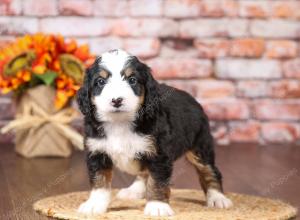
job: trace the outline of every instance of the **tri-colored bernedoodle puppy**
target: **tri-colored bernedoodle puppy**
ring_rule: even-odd
[[[89,199],[79,206],[78,212],[89,214],[98,214],[106,212],[111,199],[111,192],[112,170],[114,166],[123,171],[136,176],[136,180],[127,188],[120,190],[117,196],[121,198],[137,199],[146,198],[147,202],[144,211],[145,215],[158,216],[167,216],[175,214],[169,204],[170,189],[169,185],[175,160],[184,155],[193,165],[197,171],[201,185],[207,197],[207,203],[208,207],[228,208],[232,205],[231,201],[223,195],[222,189],[221,174],[215,165],[214,146],[207,116],[200,105],[192,96],[185,92],[157,82],[151,74],[151,69],[137,58],[122,50],[112,50],[101,55],[86,72],[83,87],[78,91],[77,98],[80,109],[84,115],[85,133],[85,139],[84,143],[87,154],[86,158],[90,181],[92,188]]]

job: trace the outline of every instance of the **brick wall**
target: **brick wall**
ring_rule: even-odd
[[[52,33],[60,33],[68,37],[74,37],[82,42],[88,42],[93,52],[99,54],[109,49],[122,47],[145,60],[153,69],[156,77],[169,84],[188,91],[202,103],[211,119],[214,134],[220,144],[229,144],[235,142],[278,143],[300,143],[300,51],[300,1],[296,0],[0,0],[0,45],[18,35],[40,31]],[[0,126],[12,117],[10,101],[8,97],[1,97],[0,102]],[[1,139],[11,139],[9,134]]]

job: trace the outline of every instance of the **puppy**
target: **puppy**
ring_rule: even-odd
[[[151,74],[150,68],[135,57],[122,50],[113,50],[102,54],[87,71],[82,88],[77,92],[77,99],[79,107],[84,116],[85,132],[85,139],[84,143],[87,154],[86,158],[90,182],[92,189],[88,200],[79,206],[78,212],[89,214],[98,214],[106,212],[111,198],[111,192],[112,170],[114,166],[123,171],[136,176],[136,180],[127,188],[120,190],[117,197],[124,199],[137,199],[146,198],[147,202],[144,211],[145,215],[156,216],[169,216],[175,214],[168,203],[170,195],[170,182],[174,161],[184,154],[196,169],[199,176],[199,180],[207,198],[208,207],[228,208],[232,205],[231,201],[223,195],[222,189],[221,174],[215,165],[213,137],[210,132],[208,119],[202,108],[194,98],[185,92],[157,82]]]

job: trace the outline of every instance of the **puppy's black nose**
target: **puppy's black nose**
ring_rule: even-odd
[[[119,108],[122,104],[123,98],[120,97],[115,99],[114,97],[112,100],[112,104],[114,107]]]

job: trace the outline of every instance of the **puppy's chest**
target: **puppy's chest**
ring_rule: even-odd
[[[141,154],[149,154],[153,153],[153,144],[151,138],[148,136],[141,135],[133,131],[128,125],[119,124],[107,125],[104,128],[106,136],[107,137],[99,139],[93,138],[87,138],[87,144],[90,150],[104,152],[108,154],[112,160],[115,166],[122,170],[131,174],[138,174],[141,170],[141,166],[138,160],[137,156]]]

